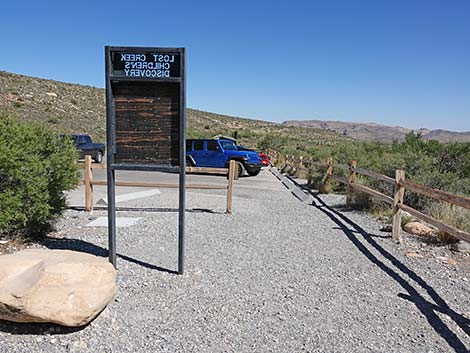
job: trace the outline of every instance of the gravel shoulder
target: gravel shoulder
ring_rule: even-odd
[[[368,214],[344,209],[344,197],[339,195],[309,196],[303,203],[271,173],[265,169],[259,176],[236,181],[233,215],[225,215],[225,192],[215,190],[188,190],[186,224],[186,274],[179,276],[172,273],[176,268],[177,252],[177,190],[164,190],[159,196],[122,203],[126,207],[146,207],[148,211],[119,211],[117,217],[142,217],[133,228],[118,228],[118,295],[92,324],[74,331],[54,325],[29,325],[0,322],[0,352],[326,352],[467,352],[470,347],[470,260],[468,256],[453,254],[446,248],[431,250],[406,238],[401,244],[394,243],[387,233],[379,232],[380,225]],[[107,256],[107,228],[84,227],[93,219],[106,215],[106,211],[95,211],[91,214],[69,209],[44,245],[53,248],[67,248]],[[456,259],[454,265],[441,261],[444,256]],[[409,257],[409,252],[420,253],[424,257]]]

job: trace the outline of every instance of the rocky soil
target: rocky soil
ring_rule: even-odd
[[[303,201],[267,170],[256,177],[240,179],[236,184],[233,216],[224,214],[225,197],[222,191],[188,191],[186,273],[180,276],[173,273],[176,268],[177,194],[175,190],[166,190],[156,197],[126,202],[127,207],[147,207],[146,211],[121,211],[119,217],[142,217],[135,227],[118,229],[118,293],[114,301],[89,325],[79,329],[69,329],[54,325],[29,325],[0,322],[0,353],[49,352],[403,352],[467,352],[470,347],[470,256],[454,252],[445,246],[433,246],[405,235],[401,244],[394,243],[388,233],[380,232],[380,225],[368,214],[344,209],[344,197],[336,195],[304,195]],[[106,215],[105,211],[96,211],[92,214],[69,210],[44,245],[51,248],[67,248],[107,256],[107,228],[85,227],[90,220]]]

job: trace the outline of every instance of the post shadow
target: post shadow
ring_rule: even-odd
[[[117,212],[139,212],[160,213],[175,213],[179,212],[179,208],[161,207],[120,207],[118,206],[115,208]],[[225,212],[215,211],[210,209],[202,208],[192,208],[184,210],[187,213],[200,213],[221,214],[225,214]],[[69,209],[77,211],[85,211],[85,207],[81,206],[70,206]],[[106,206],[95,206],[92,208],[96,211],[104,211],[109,208]]]
[[[464,344],[459,338],[440,318],[435,311],[448,315],[467,335],[470,335],[470,320],[453,310],[437,292],[418,275],[377,243],[374,238],[374,235],[370,234],[357,224],[338,211],[328,205],[318,197],[318,194],[308,190],[314,199],[311,205],[322,212],[336,224],[359,251],[370,261],[377,266],[386,274],[400,285],[407,293],[398,293],[399,297],[414,303],[417,308],[425,317],[431,326],[447,343],[456,353],[468,353],[469,351]],[[359,240],[358,235],[383,256],[393,264],[393,267],[387,265],[377,257]],[[435,303],[429,302],[413,287],[411,283],[402,276],[403,274],[407,276],[414,282],[427,292]],[[349,227],[353,227],[352,231]]]
[[[50,249],[67,250],[71,250],[75,251],[88,253],[96,256],[103,257],[108,257],[108,250],[102,247],[86,241],[77,239],[61,239],[47,238],[43,241],[43,245]],[[127,261],[149,269],[171,274],[179,274],[176,270],[169,269],[152,264],[121,254],[117,254],[117,257]]]

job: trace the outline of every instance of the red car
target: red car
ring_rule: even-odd
[[[260,153],[258,154],[260,158],[263,165],[264,166],[268,166],[270,165],[270,161],[268,155],[263,153]]]

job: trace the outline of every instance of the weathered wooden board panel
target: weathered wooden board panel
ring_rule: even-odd
[[[180,120],[179,83],[131,82],[115,82],[113,86],[116,108],[116,146],[115,163],[122,163],[179,165],[179,142]]]

